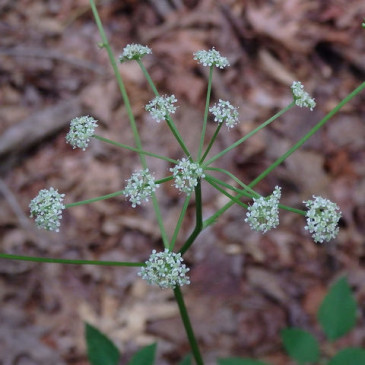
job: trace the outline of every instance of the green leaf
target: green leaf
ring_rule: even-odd
[[[289,328],[285,329],[281,332],[281,336],[285,349],[289,355],[291,357],[295,360],[300,363],[310,362],[314,362],[318,361],[319,355],[319,345],[316,339],[309,333],[303,330],[296,328]]]
[[[155,342],[154,344],[146,346],[141,349],[137,352],[136,352],[132,358],[129,363],[129,365],[142,365],[140,364],[147,365],[153,365],[155,361],[155,356],[157,344]]]
[[[120,356],[119,351],[110,339],[98,330],[98,329],[87,323],[85,323],[85,334],[87,345],[87,350],[88,358],[91,364],[92,365],[117,365],[119,361]]]
[[[364,365],[365,363],[365,350],[361,348],[345,348],[337,353],[329,362],[328,365],[342,365],[346,364],[355,365]]]
[[[318,319],[328,339],[334,340],[342,336],[354,327],[356,320],[356,302],[352,294],[351,289],[345,277],[343,277],[333,284],[322,303],[318,312]]]
[[[189,354],[187,355],[183,358],[179,364],[180,365],[191,365],[192,356],[193,355]]]
[[[255,360],[247,358],[241,358],[234,357],[230,358],[224,358],[218,359],[218,365],[267,365],[267,364],[260,361]]]

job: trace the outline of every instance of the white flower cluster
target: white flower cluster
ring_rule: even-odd
[[[59,232],[60,221],[62,218],[62,210],[66,208],[63,204],[63,199],[66,194],[59,194],[57,190],[52,187],[49,190],[45,189],[39,191],[38,195],[31,201],[29,205],[30,211],[30,217],[36,217],[35,221],[38,228],[42,228],[50,231],[54,231]]]
[[[265,233],[270,230],[278,226],[279,222],[279,210],[278,206],[281,195],[281,187],[276,186],[272,194],[267,198],[262,197],[258,198],[253,198],[254,204],[248,207],[248,213],[247,211],[245,222],[249,223],[251,229]]]
[[[232,128],[239,123],[238,119],[239,115],[237,110],[238,108],[233,106],[229,101],[224,101],[220,99],[219,98],[219,102],[210,107],[209,110],[214,116],[214,121],[220,123],[225,122],[225,123],[228,128]]]
[[[119,60],[121,63],[124,62],[131,60],[136,60],[140,59],[146,55],[148,54],[152,54],[152,50],[149,47],[138,44],[128,44],[123,50],[122,54],[119,56]]]
[[[194,53],[194,60],[196,60],[201,64],[204,66],[215,66],[221,69],[223,69],[228,66],[230,65],[227,58],[220,55],[220,54],[216,49],[215,51],[214,46],[212,49],[208,51],[204,50],[201,50]]]
[[[159,185],[155,183],[155,180],[151,174],[150,175],[149,169],[145,169],[133,173],[129,179],[127,180],[127,184],[125,188],[123,194],[128,198],[129,196],[129,200],[132,204],[133,209],[138,205],[141,205],[142,201],[148,202],[149,198]]]
[[[176,108],[173,104],[177,102],[177,100],[174,95],[170,95],[172,96],[158,96],[156,97],[147,104],[145,108],[158,123],[162,120],[163,120],[170,114],[171,114],[175,113],[176,109]]]
[[[81,148],[85,151],[86,147],[87,147],[91,137],[93,136],[95,129],[98,125],[96,120],[92,117],[88,116],[81,116],[83,117],[78,117],[71,120],[70,125],[70,130],[66,136],[66,142],[72,145],[74,149],[77,148]]]
[[[328,241],[327,242],[336,237],[339,231],[338,224],[339,219],[340,221],[341,215],[340,208],[334,203],[327,199],[317,196],[313,196],[314,200],[302,201],[307,206],[308,210],[306,214],[307,222],[307,226],[304,228],[311,233],[313,238],[315,242],[319,242]]]
[[[174,186],[182,192],[189,193],[193,191],[194,187],[198,184],[198,180],[205,177],[203,170],[198,163],[192,162],[185,158],[182,158],[175,167],[169,169],[173,172],[174,180]]]
[[[312,111],[316,105],[315,100],[315,99],[310,97],[310,96],[304,89],[303,85],[298,81],[294,81],[291,87],[291,89],[293,93],[295,104],[300,107],[307,107]]]
[[[151,285],[157,285],[161,288],[171,288],[173,289],[177,286],[181,286],[190,284],[189,277],[186,275],[189,270],[184,263],[180,253],[170,252],[167,248],[162,252],[157,253],[154,249],[147,262],[146,260],[146,266],[142,267],[138,274]]]

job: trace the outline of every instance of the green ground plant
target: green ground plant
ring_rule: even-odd
[[[321,355],[319,341],[309,332],[299,328],[286,328],[281,333],[281,337],[284,348],[290,357],[299,365],[312,365],[316,364],[321,365],[361,365],[365,364],[365,350],[361,348],[343,348],[330,358],[328,355]],[[356,325],[357,306],[346,277],[340,277],[331,287],[318,310],[317,317],[326,338],[330,341],[335,341],[347,334]],[[118,350],[112,342],[106,336],[90,325],[86,324],[85,329],[85,333],[88,350],[88,354],[91,365],[119,365],[120,355]],[[137,352],[128,365],[146,364],[151,365],[155,364],[156,343],[143,348]],[[270,365],[269,363],[247,358],[222,358],[217,360],[217,365]],[[178,365],[191,365],[193,361],[189,353]],[[134,362],[137,358],[141,362]]]
[[[315,195],[304,202],[305,210],[294,208],[281,204],[281,187],[275,186],[271,195],[264,197],[254,187],[299,148],[322,127],[347,103],[365,88],[365,81],[347,96],[287,151],[251,182],[245,183],[225,169],[214,166],[214,162],[295,107],[304,107],[312,110],[317,105],[298,80],[293,82],[288,93],[292,93],[293,101],[269,119],[222,151],[209,157],[211,149],[224,123],[229,131],[239,123],[239,109],[226,100],[220,100],[212,105],[211,92],[214,69],[223,69],[229,66],[229,61],[216,50],[198,50],[192,57],[209,71],[205,108],[202,119],[200,141],[195,156],[189,151],[173,119],[177,101],[175,95],[161,95],[144,65],[142,59],[153,52],[149,47],[137,44],[127,44],[119,58],[119,62],[136,62],[147,81],[154,98],[144,107],[156,123],[165,123],[181,148],[181,158],[177,160],[144,150],[128,95],[94,1],[90,0],[91,7],[101,38],[100,47],[106,50],[125,105],[134,139],[134,146],[105,138],[95,132],[99,122],[91,116],[80,116],[73,119],[65,141],[75,148],[80,148],[85,151],[93,138],[114,146],[136,152],[139,157],[141,169],[133,173],[123,189],[106,195],[77,202],[64,204],[65,195],[53,187],[41,190],[28,206],[38,228],[58,232],[63,211],[72,207],[124,195],[135,208],[151,200],[161,235],[162,249],[148,253],[146,262],[130,262],[73,260],[0,254],[0,258],[53,263],[140,267],[139,276],[150,284],[166,290],[173,290],[190,345],[192,355],[182,360],[180,364],[189,364],[194,360],[197,365],[203,365],[204,361],[185,304],[181,287],[190,284],[189,269],[184,262],[184,254],[191,248],[199,234],[206,228],[215,223],[220,216],[235,204],[246,210],[245,222],[254,230],[264,233],[279,226],[279,210],[286,210],[303,216],[306,223],[305,228],[316,243],[328,242],[336,237],[339,231],[338,224],[341,214],[338,205],[323,197]],[[168,236],[155,192],[161,184],[172,183],[185,197],[172,237]],[[97,348],[107,349],[102,356],[103,365],[117,363],[119,354],[115,346],[93,326],[87,324],[86,331],[89,359],[94,365],[101,364]],[[229,199],[228,203],[203,221],[202,192],[202,183],[207,183]],[[296,343],[315,347],[315,339],[305,332],[291,329],[283,332],[283,342],[290,354],[303,365],[303,360],[293,348]],[[193,195],[195,199],[195,228],[177,252],[174,248],[188,207]],[[173,164],[166,175],[156,179],[147,162],[146,156],[163,160]],[[156,345],[151,345],[137,353],[129,364],[153,364]],[[338,334],[329,323],[335,320],[320,311],[319,319],[329,339],[335,338]],[[217,360],[219,365],[247,364],[264,364],[255,360],[230,358]],[[209,115],[216,122],[216,129],[210,140],[205,137]],[[235,185],[224,182],[225,176],[234,181]],[[336,360],[331,360],[330,365],[337,365]]]

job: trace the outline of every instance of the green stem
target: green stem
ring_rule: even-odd
[[[130,146],[117,142],[111,140],[104,137],[97,135],[93,135],[94,138],[112,145],[119,147],[136,152],[145,155],[153,157],[170,162],[175,164],[179,162],[178,161],[164,156],[149,152]]]
[[[187,148],[182,137],[179,132],[175,124],[169,115],[165,119],[169,128],[178,142],[182,149],[186,155],[186,156],[190,158],[190,153]],[[138,63],[147,81],[156,97],[158,97],[159,93],[149,73],[145,67],[141,60],[137,60]]]
[[[260,197],[261,195],[255,192],[255,191],[245,184],[235,176],[233,174],[226,170],[221,168],[213,168],[209,167],[205,169],[211,171],[215,171],[223,173],[229,176],[230,177],[242,187],[243,187],[243,189],[247,191],[254,197]]]
[[[210,100],[211,94],[212,80],[213,70],[214,66],[210,66],[208,82],[208,86],[207,90],[206,101],[202,131],[199,147],[197,160],[199,161],[201,156],[204,143],[205,136],[209,109]]]
[[[213,145],[217,137],[219,132],[223,125],[223,122],[219,123],[212,138],[205,152],[199,162],[201,164],[205,159]]]
[[[258,127],[237,141],[227,148],[216,155],[214,156],[205,163],[204,166],[205,167],[209,165],[216,160],[242,143],[249,138],[268,125],[274,121],[290,109],[295,105],[293,101],[292,103],[267,120]]]
[[[135,143],[138,149],[142,151],[143,150],[140,137],[138,131],[135,120],[130,103],[129,98],[127,93],[121,76],[118,69],[114,56],[107,38],[100,18],[94,0],[90,0],[90,4],[103,44],[107,51],[109,59],[115,75],[127,112],[134,138]],[[157,202],[156,195],[153,193],[151,198],[156,216],[159,226],[163,242],[165,247],[168,248],[169,242],[163,222],[160,210]],[[146,169],[147,165],[145,157],[141,152],[138,152],[141,163],[144,169]]]
[[[194,242],[196,238],[202,230],[203,226],[202,213],[202,205],[201,186],[201,182],[200,180],[195,188],[196,211],[196,224],[194,229],[190,236],[188,238],[179,252],[180,252],[182,256],[190,247]]]
[[[0,253],[0,258],[13,260],[28,261],[34,262],[51,263],[69,264],[84,265],[88,265],[111,266],[121,266],[136,267],[140,267],[145,265],[144,263],[136,262],[128,262],[106,261],[84,260],[58,259],[52,258],[45,258],[29,256],[16,255],[10,254],[6,254]]]
[[[286,153],[279,158],[261,174],[247,186],[251,187],[254,186],[265,177],[277,166],[282,162],[291,154],[305,143],[307,139],[311,136],[317,131],[334,115],[348,102],[360,92],[365,88],[365,81],[361,85],[354,90],[348,95],[333,109],[319,122],[310,130],[310,132],[297,143]],[[210,217],[203,222],[203,228],[208,226],[215,222],[220,215],[221,215],[235,203],[229,202]],[[237,194],[235,198],[239,198],[244,195],[243,191],[241,194]]]
[[[239,197],[245,196],[251,198],[257,198],[262,196],[260,195],[255,192],[255,196],[248,194],[245,190],[245,189],[241,190],[234,187],[229,184],[225,183],[225,182],[210,175],[206,176],[212,180],[212,181],[225,187],[239,194],[241,196]],[[305,216],[306,215],[306,211],[290,207],[282,204],[278,204],[279,208]],[[233,201],[234,199],[230,196],[230,197]],[[238,198],[236,197],[238,196],[234,197],[233,198]],[[239,204],[242,205],[242,204],[243,203]]]
[[[68,208],[81,205],[92,203],[98,201],[107,199],[115,197],[123,194],[125,190],[121,190],[113,193],[98,197],[85,200],[68,204],[65,205],[66,208]]]
[[[156,184],[162,184],[169,181],[173,180],[173,176],[171,175],[166,177],[155,181]]]
[[[172,251],[173,251],[176,241],[178,234],[181,228],[182,223],[185,216],[186,211],[189,204],[190,199],[191,195],[189,194],[188,194],[185,199],[184,202],[179,218],[172,237],[170,244],[169,250]]]
[[[160,96],[159,95],[159,93],[149,73],[145,67],[142,61],[139,59],[137,62],[141,69],[147,81],[156,97]]]
[[[179,308],[180,313],[185,329],[188,338],[190,343],[191,349],[197,365],[204,365],[200,351],[198,345],[198,343],[195,337],[194,333],[188,313],[187,309],[185,305],[182,293],[180,287],[175,287],[174,292],[175,298]]]
[[[228,193],[217,184],[215,183],[215,179],[211,176],[206,176],[206,181],[216,189],[220,192],[226,196],[232,201],[237,204],[247,209],[248,207],[248,205],[243,203],[238,199],[230,194]]]

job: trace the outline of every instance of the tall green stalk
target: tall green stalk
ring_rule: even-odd
[[[174,291],[175,298],[179,308],[181,317],[183,322],[188,339],[189,340],[192,352],[197,365],[204,365],[202,358],[197,341],[194,334],[189,316],[184,301],[182,293],[180,287],[177,286]]]
[[[201,137],[199,147],[197,160],[199,161],[201,158],[201,156],[204,144],[206,130],[207,122],[208,117],[210,100],[211,94],[212,82],[213,70],[214,66],[212,65],[209,70],[208,84],[207,91],[205,109],[203,123]]]
[[[139,150],[143,150],[141,141],[132,110],[129,99],[128,95],[125,88],[124,83],[118,69],[114,56],[107,38],[100,18],[94,0],[90,0],[90,4],[102,41],[104,47],[106,48],[110,62],[114,72],[127,112],[136,145]],[[162,216],[157,202],[156,195],[153,193],[151,198],[155,212],[157,220],[159,225],[162,238],[164,245],[167,249],[169,242],[163,222]],[[147,166],[145,157],[140,151],[139,153],[139,157],[142,165],[145,170]]]
[[[110,266],[140,267],[146,264],[139,262],[119,262],[115,261],[83,260],[63,259],[49,258],[45,258],[30,256],[7,254],[0,253],[0,258],[4,259],[25,261],[45,263],[57,263],[64,264],[87,265]]]

